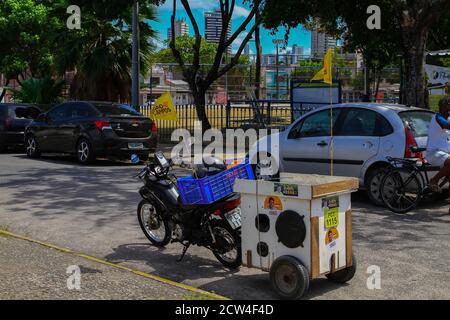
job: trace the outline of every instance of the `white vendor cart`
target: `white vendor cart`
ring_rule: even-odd
[[[282,173],[279,182],[257,180],[236,180],[233,191],[241,193],[242,227],[242,253],[243,265],[250,268],[256,268],[270,272],[270,280],[273,288],[283,299],[298,299],[307,292],[310,280],[325,276],[330,280],[342,283],[349,281],[354,275],[356,270],[356,261],[352,253],[352,226],[351,193],[358,189],[358,180],[353,178]]]

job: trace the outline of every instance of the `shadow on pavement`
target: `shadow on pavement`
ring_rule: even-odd
[[[113,252],[105,257],[109,261],[117,263],[126,263],[127,265],[140,264],[144,263],[153,270],[153,274],[179,282],[188,283],[196,282],[201,279],[205,284],[198,286],[201,289],[218,293],[233,299],[278,299],[278,297],[272,289],[270,285],[269,274],[255,269],[249,269],[242,267],[238,270],[231,270],[224,268],[210,253],[211,259],[201,257],[197,255],[190,255],[189,250],[182,262],[177,262],[179,255],[169,253],[167,249],[162,248],[157,248],[147,244],[135,243],[137,244],[126,244],[113,248]],[[338,289],[343,286],[331,282],[324,278],[315,280],[310,283],[310,291],[303,299],[310,299]]]

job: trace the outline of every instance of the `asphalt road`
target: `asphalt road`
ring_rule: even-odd
[[[137,191],[141,184],[132,177],[140,167],[127,164],[100,161],[91,166],[82,167],[69,157],[48,156],[35,160],[31,160],[20,154],[0,154],[0,228],[7,228],[12,231],[101,258],[236,299],[277,299],[276,295],[271,291],[267,273],[245,268],[233,272],[223,268],[208,251],[202,248],[191,248],[183,262],[176,262],[183,248],[178,244],[172,244],[163,250],[152,247],[141,232],[136,217],[136,208],[140,198]],[[386,210],[372,206],[364,195],[358,193],[353,198],[354,251],[358,261],[358,270],[354,279],[346,285],[336,285],[324,279],[313,281],[306,299],[450,299],[450,218],[447,201],[426,203],[419,209],[406,215],[394,215]],[[381,267],[381,289],[367,289],[368,268],[373,265]]]

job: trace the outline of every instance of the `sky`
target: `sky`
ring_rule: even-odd
[[[158,22],[151,21],[150,25],[159,32],[160,47],[162,42],[167,39],[167,30],[170,26],[170,22],[172,11],[172,0],[167,0],[166,3],[158,8]],[[204,12],[218,9],[218,0],[189,0],[192,10],[201,32],[204,37]],[[305,56],[310,53],[310,47],[311,37],[310,32],[299,26],[298,28],[291,30],[289,40],[286,49],[289,50],[295,44],[303,47]],[[275,53],[276,47],[272,42],[273,39],[284,39],[285,32],[284,28],[282,28],[273,36],[271,30],[262,29],[261,38],[263,54]],[[234,32],[248,15],[249,9],[243,5],[241,0],[237,0],[235,9],[233,14],[232,27]],[[190,35],[194,34],[193,28],[187,16],[181,3],[178,0],[177,9],[177,19],[185,18],[189,26]],[[234,43],[232,48],[234,52],[239,46],[240,39],[244,38],[247,33],[242,33]],[[250,42],[250,47],[251,53],[256,53],[254,42]]]

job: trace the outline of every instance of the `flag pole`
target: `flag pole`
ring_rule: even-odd
[[[330,115],[331,113],[330,120],[330,132],[331,136],[330,147],[330,175],[333,176],[334,176],[334,141],[333,137],[334,133],[333,126],[333,108],[332,89],[333,84],[331,81],[330,88],[330,102],[331,110]]]

